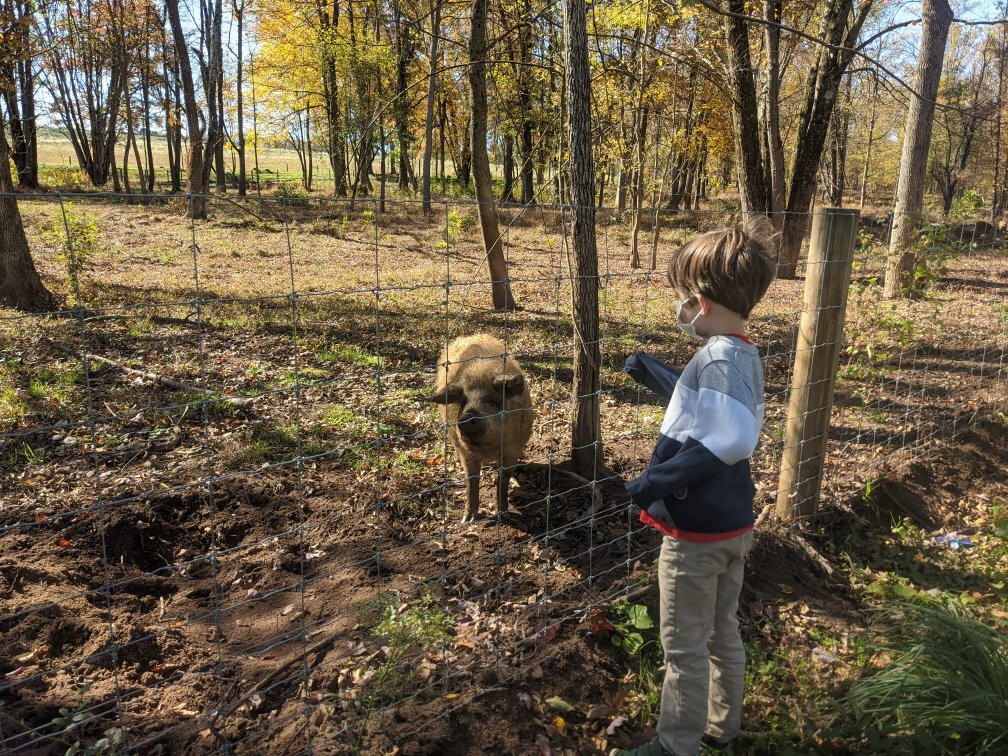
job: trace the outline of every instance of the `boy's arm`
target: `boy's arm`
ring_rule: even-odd
[[[624,369],[634,380],[652,390],[667,402],[670,400],[681,374],[665,363],[644,352],[638,352],[626,360]]]
[[[752,389],[733,365],[726,361],[715,361],[704,367],[699,376],[694,425],[686,437],[677,439],[683,444],[673,457],[651,465],[639,476],[625,485],[634,503],[645,508],[654,501],[666,498],[674,492],[687,488],[751,456],[759,438],[759,422],[752,408],[755,404]]]

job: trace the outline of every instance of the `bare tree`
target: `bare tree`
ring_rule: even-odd
[[[794,278],[816,185],[816,180],[841,82],[856,51],[858,38],[874,0],[863,0],[855,11],[853,0],[831,0],[822,4],[814,58],[806,77],[796,135],[790,182],[786,191],[785,217],[781,223],[781,239],[777,273],[780,278]],[[728,0],[724,22],[728,48],[728,78],[733,100],[732,115],[743,213],[766,213],[772,209],[763,162],[753,65],[750,52],[749,24],[743,0]],[[766,110],[771,120],[779,109],[772,102]],[[700,3],[720,13],[725,11],[705,0]],[[771,18],[778,18],[778,7],[768,11]],[[780,126],[772,123],[768,126],[771,134]],[[776,90],[772,89],[768,93],[773,99]],[[770,177],[782,173],[778,169]]]
[[[932,145],[929,173],[941,193],[943,216],[948,217],[955,199],[963,192],[965,173],[982,126],[988,122],[993,114],[994,102],[989,98],[986,83],[990,59],[990,49],[985,44],[977,60],[972,38],[964,40],[960,37],[947,53],[945,65],[948,69],[939,88],[939,97],[946,105],[936,119],[940,137],[937,143]],[[965,56],[958,53],[961,48],[966,48]],[[962,70],[968,65],[972,69]]]
[[[472,157],[472,173],[483,240],[491,277],[493,306],[497,310],[514,310],[516,305],[512,296],[498,223],[496,203],[493,194],[487,143],[486,38],[487,0],[473,0],[471,15],[471,31],[468,49],[469,57],[468,74],[472,100],[470,130],[470,141]]]
[[[602,461],[599,395],[601,359],[599,340],[599,279],[594,200],[595,182],[591,130],[591,92],[586,27],[586,4],[580,0],[566,0],[564,21],[566,82],[569,187],[572,210],[572,238],[576,269],[574,273],[572,299],[575,344],[573,389],[574,411],[572,434],[572,459],[580,474],[594,477]]]
[[[38,189],[38,169],[35,94],[35,76],[30,28],[33,22],[33,7],[30,0],[0,0],[0,89],[0,102],[6,105],[11,136],[11,155],[18,177],[18,184],[23,189]]]
[[[203,68],[203,87],[209,87],[207,123],[207,154],[204,153],[204,135],[201,119],[202,110],[196,95],[195,85],[186,42],[180,18],[178,0],[165,0],[173,36],[174,46],[178,60],[180,82],[184,98],[189,146],[189,175],[190,213],[193,218],[206,218],[206,196],[209,190],[210,159],[215,141],[219,136],[214,130],[216,106],[212,90],[216,89],[216,67],[220,62],[216,55],[216,47],[211,43]],[[220,34],[221,3],[217,0],[211,13],[207,13],[205,7],[202,16],[210,20],[209,33],[212,37]]]
[[[247,192],[246,153],[244,123],[243,77],[244,69],[243,51],[244,23],[246,4],[246,0],[232,0],[232,11],[237,21],[236,83],[237,111],[237,142],[233,143],[238,159],[238,195],[243,198]]]
[[[431,40],[429,60],[430,64],[430,71],[428,80],[425,128],[425,136],[422,173],[422,193],[423,208],[426,213],[431,211],[431,161],[433,146],[434,111],[437,87],[437,70],[440,63],[439,59],[440,23],[443,0],[431,0]]]
[[[27,311],[51,311],[55,304],[54,298],[42,282],[32,260],[14,191],[9,165],[10,148],[5,133],[7,120],[3,108],[0,104],[0,304]]]
[[[79,164],[96,187],[105,186],[113,170],[118,122],[128,77],[128,57],[125,50],[122,25],[124,10],[121,0],[99,3],[92,0],[68,0],[64,8],[54,4],[42,16],[46,36],[51,42],[46,58],[46,74],[43,81],[76,155]],[[108,33],[95,35],[94,28],[103,28]]]
[[[954,16],[947,0],[923,0],[921,44],[912,81],[912,90],[902,150],[896,200],[883,294],[887,298],[895,298],[909,289],[916,262],[915,247],[923,202],[927,162],[930,148],[935,103],[940,83],[948,32]]]

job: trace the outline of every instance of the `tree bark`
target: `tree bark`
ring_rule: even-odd
[[[769,210],[774,228],[780,229],[783,221],[782,214],[785,204],[786,194],[784,150],[780,126],[779,97],[781,76],[779,47],[780,37],[780,27],[773,24],[779,24],[781,20],[782,0],[764,0],[764,15],[768,23],[765,28],[768,62],[768,81],[766,123],[767,145],[770,170],[770,181],[768,186]]]
[[[503,174],[504,182],[501,195],[501,203],[514,203],[513,191],[515,174],[514,157],[514,138],[509,135],[504,137],[503,156]]]
[[[804,97],[805,103],[800,114],[792,174],[781,237],[777,274],[782,279],[794,278],[815,193],[818,172],[842,78],[854,54],[858,36],[872,6],[872,0],[864,0],[853,15],[853,0],[839,0],[825,7],[818,36],[830,43],[830,47],[820,47],[814,63],[807,76]]]
[[[246,155],[243,110],[243,35],[245,1],[233,2],[233,9],[237,19],[237,59],[236,63],[237,135],[238,139],[236,149],[238,160],[238,195],[242,197],[246,196],[247,190]]]
[[[599,279],[594,200],[595,182],[591,135],[591,98],[586,26],[586,4],[581,0],[566,0],[564,27],[567,109],[568,165],[572,223],[572,239],[575,262],[572,296],[575,344],[573,390],[572,460],[578,473],[594,481],[603,457],[600,418],[600,379],[601,353],[599,341]]]
[[[732,92],[732,114],[739,187],[743,214],[764,214],[769,209],[768,198],[762,166],[759,122],[754,73],[751,58],[747,20],[734,16],[724,19],[725,34],[728,44],[728,66],[729,82]],[[745,13],[745,0],[728,0],[728,8],[732,13],[741,15]]]
[[[941,75],[948,32],[954,16],[947,0],[922,0],[922,18],[921,45],[912,83],[914,92],[911,96],[902,150],[896,200],[883,294],[887,298],[895,298],[910,288],[916,263],[915,246],[923,202],[925,180],[935,106]]]
[[[55,299],[42,282],[32,260],[14,191],[13,183],[7,157],[9,150],[5,132],[5,118],[0,107],[0,304],[21,310],[35,312],[52,310],[55,306]]]
[[[185,104],[184,108],[187,122],[189,147],[188,178],[190,199],[189,214],[194,219],[206,219],[206,195],[209,186],[204,180],[203,132],[200,122],[200,110],[196,95],[192,71],[180,18],[178,0],[165,0],[173,35],[175,49],[179,66],[179,72]]]
[[[879,79],[878,72],[873,70],[872,74],[873,78],[872,98],[868,129],[865,160],[863,165],[859,204],[859,208],[863,210],[867,197],[867,190],[869,169],[872,150],[874,142],[874,133],[877,116],[877,103]]]
[[[20,189],[38,189],[37,135],[35,98],[35,76],[30,32],[31,26],[32,6],[27,0],[23,3],[19,0],[0,0],[0,19],[4,19],[10,32],[6,35],[10,50],[0,52],[0,106],[6,103],[11,136],[10,157],[14,162]]]
[[[487,0],[473,0],[471,15],[471,34],[468,47],[469,59],[468,73],[472,99],[470,141],[472,156],[472,173],[483,239],[491,276],[493,305],[496,310],[512,310],[516,307],[511,291],[492,189],[489,159],[487,151],[486,33]]]
[[[422,171],[422,199],[424,212],[428,214],[431,210],[431,162],[433,146],[434,111],[437,86],[437,70],[440,64],[439,57],[440,23],[443,0],[431,0],[432,9],[430,59],[430,72],[428,80],[425,128],[425,136]]]

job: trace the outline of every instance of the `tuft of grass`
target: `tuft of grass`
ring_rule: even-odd
[[[15,389],[9,386],[0,389],[0,431],[9,431],[19,426],[24,420],[26,413],[26,406],[21,397]],[[4,373],[0,372],[0,378]]]
[[[74,396],[76,383],[82,378],[79,364],[72,364],[68,366],[58,365],[52,368],[45,368],[36,370],[29,381],[28,390],[28,395],[34,399],[48,402],[53,405],[60,406],[69,402]]]
[[[346,363],[366,367],[379,367],[382,359],[359,346],[354,344],[333,343],[316,351],[316,358],[320,361],[326,363]]]
[[[893,605],[883,613],[884,629],[867,647],[872,653],[870,666],[837,703],[836,719],[826,733],[849,744],[857,743],[876,753],[901,747],[920,753],[996,753],[1008,748],[1008,637],[974,618],[963,604],[953,601],[942,604],[904,601]]]

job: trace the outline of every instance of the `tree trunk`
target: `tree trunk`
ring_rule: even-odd
[[[165,0],[165,4],[170,20],[179,67],[182,89],[185,101],[185,113],[187,122],[189,147],[188,175],[190,200],[189,215],[196,220],[206,218],[206,195],[208,187],[204,180],[203,139],[199,106],[196,96],[193,77],[186,44],[179,13],[178,0]]]
[[[914,251],[923,203],[924,187],[936,99],[940,81],[948,32],[954,16],[947,0],[922,0],[922,18],[921,45],[912,83],[915,94],[911,95],[902,150],[896,200],[883,294],[887,298],[896,298],[912,284],[916,260]]]
[[[6,103],[11,137],[9,158],[14,162],[20,189],[38,189],[37,135],[35,97],[35,77],[33,64],[31,28],[33,8],[31,3],[18,0],[0,0],[0,20],[6,20],[9,31],[4,35],[10,47],[9,51],[0,52],[0,107]],[[5,152],[2,159],[8,159]]]
[[[867,196],[867,190],[870,162],[874,139],[874,132],[877,116],[877,103],[879,79],[878,72],[873,70],[873,86],[871,100],[871,108],[867,136],[867,140],[865,160],[863,167],[859,203],[859,208],[863,210]]]
[[[52,310],[55,306],[55,299],[42,283],[32,260],[18,207],[7,157],[9,149],[6,138],[3,114],[0,109],[0,199],[0,304],[21,310],[35,312]]]
[[[469,59],[468,73],[471,92],[471,122],[470,141],[472,156],[472,172],[484,245],[491,274],[493,306],[497,310],[513,310],[516,306],[512,296],[498,223],[492,189],[490,168],[487,146],[486,40],[487,0],[473,0],[471,15],[471,34],[468,47]]]
[[[768,59],[768,84],[766,118],[766,127],[768,158],[770,169],[770,181],[767,188],[772,224],[779,230],[783,223],[782,213],[785,206],[786,194],[784,150],[780,126],[779,99],[781,73],[779,51],[780,29],[777,25],[781,20],[782,0],[764,0],[764,14],[767,21],[771,22],[766,25],[765,31]]]
[[[434,109],[435,105],[437,81],[437,71],[440,64],[439,59],[440,22],[443,0],[431,0],[432,9],[430,59],[430,72],[428,80],[425,127],[425,136],[422,171],[422,193],[423,209],[425,213],[431,212],[431,162],[433,146]]]
[[[997,90],[996,100],[994,104],[995,122],[994,172],[992,186],[991,216],[992,221],[1000,217],[1003,211],[1004,203],[1004,196],[1000,185],[1002,165],[1002,111],[1004,96],[1004,72],[1007,53],[1005,35],[1005,25],[1001,25],[999,32]]]
[[[635,129],[635,162],[631,196],[633,219],[632,226],[630,267],[635,269],[640,267],[640,260],[638,243],[641,211],[643,205],[644,183],[644,162],[646,133],[648,122],[648,111],[647,107],[640,107],[637,114]]]
[[[872,7],[872,0],[863,0],[852,20],[853,0],[839,0],[824,8],[819,35],[829,43],[830,47],[820,47],[813,65],[807,75],[804,96],[805,103],[800,114],[794,159],[785,217],[782,229],[777,272],[778,277],[784,279],[794,278],[815,194],[818,174],[841,81],[854,53],[858,35]]]
[[[227,177],[224,157],[225,127],[223,81],[223,59],[221,46],[219,52],[216,90],[217,88],[217,126],[219,135],[214,146],[214,169],[216,177],[216,187],[218,192],[225,193],[227,186]]]
[[[236,63],[237,135],[238,139],[236,149],[238,160],[238,194],[240,198],[246,196],[247,190],[246,157],[243,111],[243,32],[245,4],[243,0],[239,3],[235,2],[233,7],[237,20],[237,58]]]
[[[513,191],[515,174],[514,155],[514,138],[509,135],[504,137],[503,158],[503,174],[504,182],[501,197],[501,203],[514,203]]]
[[[575,345],[573,391],[572,459],[577,472],[595,480],[603,459],[600,418],[600,387],[601,352],[599,342],[599,279],[594,200],[595,181],[592,151],[590,77],[586,27],[586,4],[578,0],[566,0],[565,5],[565,59],[568,114],[568,164],[570,195],[572,210],[572,239],[575,266],[572,294]]]
[[[728,76],[732,94],[732,111],[738,179],[743,214],[764,214],[769,208],[767,190],[764,181],[762,165],[759,122],[754,73],[752,67],[747,21],[738,17],[726,17],[724,21],[725,33],[728,44]],[[744,0],[728,0],[728,10],[741,15],[745,13]]]

